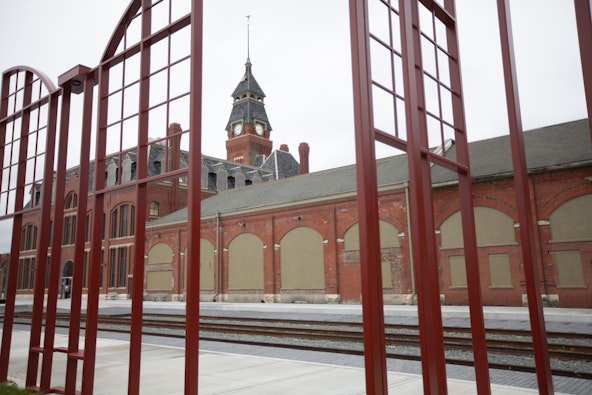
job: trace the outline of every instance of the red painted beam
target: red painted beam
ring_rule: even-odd
[[[190,84],[190,150],[188,182],[189,187],[188,210],[188,240],[187,263],[187,290],[186,313],[185,367],[185,394],[189,395],[198,394],[199,360],[199,341],[200,259],[201,207],[201,130],[202,117],[203,29],[203,0],[192,0],[191,25],[191,61]]]
[[[352,54],[352,64],[356,153],[356,172],[357,178],[360,255],[363,319],[366,392],[370,394],[388,394],[388,385],[386,367],[386,354],[384,332],[383,291],[381,273],[381,260],[378,209],[378,200],[375,149],[375,138],[373,120],[369,33],[368,8],[367,1],[350,0],[350,27]]]
[[[474,365],[477,391],[481,395],[490,394],[491,390],[482,298],[475,224],[471,173],[463,100],[457,28],[455,21],[447,26],[447,40],[451,86],[453,93],[452,97],[453,115],[455,130],[456,160],[468,171],[458,171],[459,183],[459,196],[461,208],[461,215],[469,304]],[[445,7],[451,17],[456,17],[454,0],[445,0]]]
[[[586,100],[588,116],[588,120],[590,135],[592,141],[592,21],[590,1],[588,0],[574,0],[577,27],[583,78]]]
[[[514,56],[509,0],[497,0],[498,13],[507,104],[513,167],[514,172],[516,200],[520,227],[520,240],[527,294],[536,370],[540,394],[554,394],[543,311],[539,283],[539,275],[536,263],[536,252],[534,230],[535,223],[532,214],[522,126]]]
[[[80,355],[79,348],[81,320],[81,305],[84,270],[83,272],[87,207],[88,207],[88,186],[90,166],[90,150],[91,134],[93,93],[94,81],[88,74],[84,80],[83,89],[84,93],[81,145],[79,175],[77,219],[75,242],[75,254],[73,276],[71,287],[71,301],[69,334],[65,389],[66,394],[75,394],[78,362]]]

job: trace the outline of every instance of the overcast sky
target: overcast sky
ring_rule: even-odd
[[[246,56],[246,15],[250,15],[250,56],[255,77],[266,94],[266,111],[273,130],[271,136],[275,149],[285,142],[297,158],[299,142],[307,141],[310,146],[310,170],[315,171],[354,163],[354,144],[348,0],[204,0],[204,51],[203,154],[225,158],[226,125],[232,106],[231,94],[243,75]],[[571,0],[512,0],[511,6],[524,130],[586,117],[573,4]],[[59,75],[78,64],[96,67],[113,30],[128,4],[123,0],[51,0],[0,0],[0,72],[19,64],[31,66],[43,72],[56,82]],[[457,0],[458,23],[468,139],[477,140],[508,133],[495,0]],[[0,237],[0,252],[8,249],[7,238]],[[391,154],[389,149],[380,146],[377,151],[380,156]]]

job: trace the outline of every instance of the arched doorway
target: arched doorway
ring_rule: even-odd
[[[62,276],[60,282],[60,298],[65,299],[70,298],[71,292],[72,281],[73,271],[73,260],[69,260],[65,262],[62,271]]]

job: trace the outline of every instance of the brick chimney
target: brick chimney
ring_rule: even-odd
[[[168,163],[162,164],[162,169],[167,168],[168,172],[180,169],[181,151],[181,135],[182,129],[179,123],[171,123],[167,130],[168,144],[167,143],[168,150],[167,155],[168,159]],[[179,202],[180,194],[180,188],[179,177],[174,177],[172,183],[172,187],[169,191],[169,203],[171,212],[180,209],[183,204]]]
[[[180,149],[181,135],[182,129],[179,123],[171,123],[167,131],[168,142],[169,152],[166,154],[170,157],[167,166],[169,166],[168,171],[172,171],[180,169]],[[164,163],[163,166],[164,169]]]
[[[303,142],[299,144],[300,166],[300,174],[308,174],[309,172],[309,153],[310,149],[308,144],[304,142]]]
[[[282,144],[279,149],[281,151],[285,152],[289,152],[289,148],[287,144]]]

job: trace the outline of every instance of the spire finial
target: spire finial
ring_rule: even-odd
[[[246,16],[247,20],[247,58],[250,62],[250,17],[252,16],[248,15]]]

